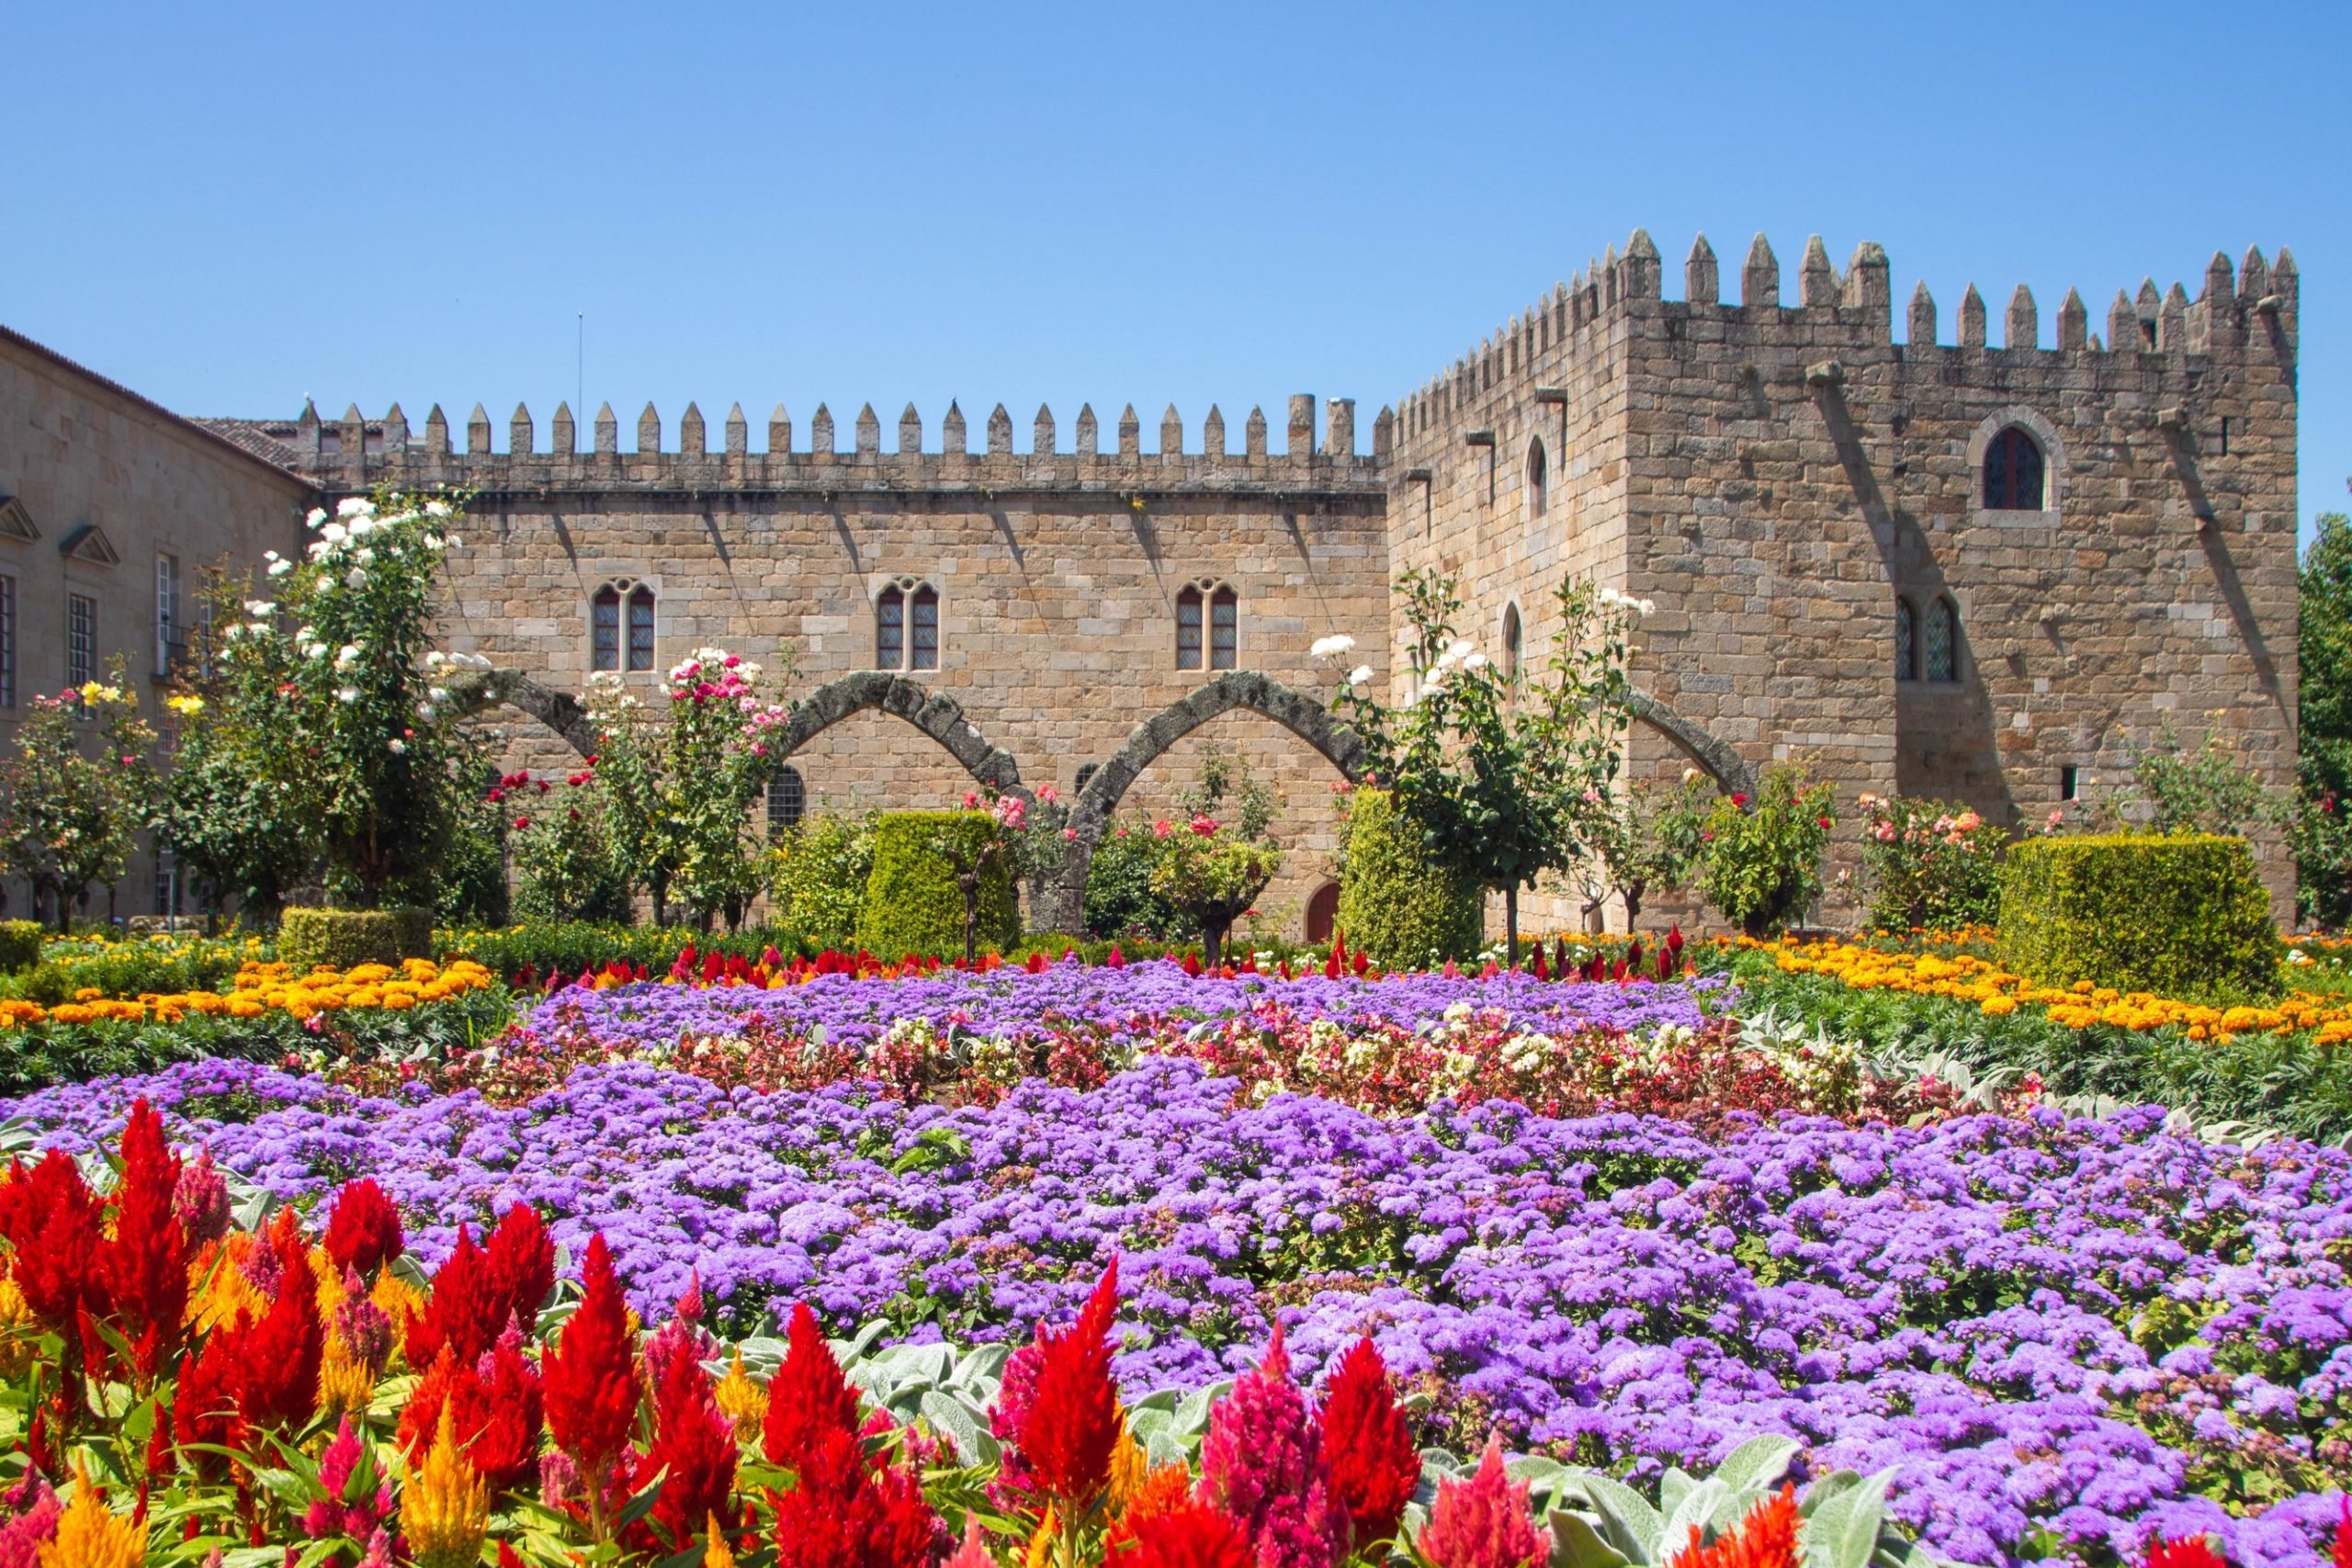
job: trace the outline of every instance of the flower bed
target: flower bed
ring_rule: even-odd
[[[91,1147],[141,1091],[226,1166],[299,1202],[366,1173],[398,1199],[428,1260],[447,1255],[458,1226],[526,1201],[576,1255],[601,1232],[641,1311],[674,1299],[697,1279],[718,1325],[740,1333],[804,1297],[838,1322],[881,1318],[894,1336],[993,1340],[1074,1307],[1102,1258],[1116,1252],[1132,1284],[1118,1372],[1126,1390],[1200,1386],[1250,1361],[1279,1314],[1306,1378],[1363,1333],[1427,1401],[1427,1435],[1468,1450],[1495,1424],[1515,1443],[1623,1470],[1721,1458],[1744,1436],[1781,1431],[1807,1445],[1811,1464],[1895,1469],[1895,1511],[1941,1552],[1977,1563],[2064,1551],[2134,1557],[2155,1522],[2211,1518],[2314,1492],[2346,1464],[2352,1402],[2352,1158],[2286,1141],[2249,1153],[2163,1134],[2154,1111],[2068,1125],[2052,1112],[1892,1129],[1798,1118],[1702,1139],[1682,1122],[1624,1116],[1551,1122],[1505,1103],[1385,1120],[1302,1095],[1250,1107],[1193,1061],[1150,1060],[1091,1093],[1026,1083],[994,1108],[909,1104],[852,1087],[763,1096],[642,1065],[583,1070],[540,1100],[502,1109],[472,1094],[369,1100],[317,1079],[232,1063],[178,1067],[139,1083],[48,1090],[14,1108],[64,1148]]]
[[[455,960],[445,969],[427,960],[409,959],[398,968],[379,964],[360,964],[345,973],[325,966],[298,976],[284,963],[247,961],[240,966],[228,991],[198,990],[111,998],[94,986],[75,991],[73,1000],[47,1007],[27,998],[0,998],[0,1030],[46,1023],[176,1022],[192,1014],[248,1020],[279,1010],[302,1022],[328,1012],[374,1009],[401,1011],[487,987],[495,983],[486,968],[467,959]]]

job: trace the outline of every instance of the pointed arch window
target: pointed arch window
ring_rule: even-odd
[[[1983,479],[1983,506],[1989,510],[2037,511],[2045,510],[2045,463],[2041,446],[2024,428],[2011,424],[1996,434],[1986,451]]]
[[[935,670],[939,667],[940,642],[939,597],[935,589],[925,586],[916,590],[911,598],[910,667],[916,671]]]
[[[1515,603],[1506,606],[1502,626],[1501,642],[1503,672],[1506,677],[1515,677],[1519,673],[1523,644],[1523,634],[1520,608]]]
[[[906,604],[904,591],[894,585],[885,589],[877,600],[876,616],[876,647],[875,668],[882,670],[898,670],[904,666]]]
[[[1950,597],[1939,596],[1928,606],[1922,660],[1924,679],[1930,682],[1952,682],[1958,679],[1959,657],[1958,620],[1956,608]]]
[[[1918,680],[1918,640],[1916,611],[1909,600],[1898,596],[1895,606],[1894,658],[1896,681],[1907,682]]]
[[[1176,606],[1177,647],[1177,667],[1181,670],[1199,670],[1203,667],[1204,647],[1204,599],[1200,588],[1188,586],[1178,593]]]
[[[1531,516],[1540,518],[1545,514],[1548,502],[1548,466],[1545,449],[1541,439],[1537,438],[1531,442],[1526,463],[1526,476]]]
[[[601,586],[592,600],[592,669],[598,671],[651,671],[655,662],[655,594],[650,585],[621,582]]]
[[[1210,668],[1217,670],[1238,669],[1238,594],[1231,586],[1219,586],[1210,597]]]

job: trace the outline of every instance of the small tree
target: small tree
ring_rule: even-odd
[[[931,843],[931,851],[947,864],[961,895],[964,955],[967,964],[977,962],[980,897],[991,869],[1002,864],[1016,882],[1058,864],[1063,839],[1061,808],[1050,785],[1039,792],[1039,807],[1034,812],[1023,795],[990,794],[986,800],[985,831],[976,834],[940,833]],[[978,811],[983,805],[983,795],[974,791],[963,797],[966,811]]]
[[[40,916],[45,894],[60,931],[70,929],[72,906],[92,884],[119,878],[140,828],[149,824],[155,804],[154,774],[148,758],[156,735],[138,716],[136,699],[128,693],[119,656],[111,662],[107,679],[51,696],[36,695],[18,727],[13,752],[0,766],[0,866],[33,885],[36,919]]]
[[[1371,693],[1368,665],[1347,675],[1340,700],[1363,740],[1371,765],[1365,778],[1389,790],[1398,809],[1419,825],[1433,854],[1505,898],[1508,961],[1518,965],[1518,894],[1545,871],[1566,870],[1585,853],[1577,829],[1586,793],[1607,791],[1619,765],[1633,695],[1626,671],[1631,629],[1648,605],[1611,590],[1566,578],[1555,595],[1558,622],[1548,660],[1535,672],[1503,671],[1454,628],[1463,606],[1454,579],[1417,570],[1400,581],[1408,621],[1400,640],[1419,689],[1402,707],[1389,708]],[[1317,645],[1323,658],[1344,658],[1354,645],[1343,637]]]
[[[724,908],[731,928],[763,881],[763,851],[752,838],[751,813],[777,761],[768,741],[792,711],[764,695],[763,667],[719,648],[704,648],[670,671],[664,686],[665,714],[658,720],[614,671],[600,672],[591,680],[586,702],[599,747],[592,766],[604,789],[606,829],[619,862],[651,897],[657,923],[665,923],[674,891],[707,926],[714,913]]]
[[[1821,858],[1834,823],[1832,785],[1812,781],[1801,764],[1777,763],[1766,768],[1754,798],[1739,792],[1718,800],[1705,825],[1706,853],[1703,895],[1749,936],[1761,937],[1798,920],[1822,894]]]
[[[491,793],[493,804],[514,808],[507,822],[507,843],[517,879],[513,909],[523,919],[543,920],[627,920],[629,911],[628,879],[615,860],[606,826],[606,800],[594,772],[584,769],[570,775],[559,795],[548,781],[533,780],[526,774],[504,776]]]
[[[1715,794],[1703,775],[1692,768],[1676,788],[1661,790],[1637,781],[1627,781],[1612,791],[1587,790],[1577,819],[1589,853],[1577,863],[1573,874],[1588,919],[1599,913],[1612,894],[1623,901],[1629,929],[1637,924],[1643,902],[1652,889],[1680,887],[1689,882],[1703,857],[1705,821]]]
[[[307,522],[316,536],[301,563],[272,561],[270,574],[284,584],[279,602],[247,604],[253,620],[231,630],[226,641],[255,646],[284,663],[283,706],[267,733],[251,743],[277,748],[281,763],[271,772],[294,783],[334,896],[363,908],[431,896],[434,876],[456,835],[478,750],[441,682],[455,670],[487,670],[486,659],[428,652],[438,575],[464,505],[464,497],[387,491],[343,501],[333,517],[314,509]],[[240,706],[232,716],[254,718]]]
[[[1270,842],[1255,841],[1238,833],[1224,833],[1216,819],[1201,813],[1170,829],[1162,840],[1162,853],[1151,874],[1151,887],[1200,931],[1205,964],[1214,970],[1222,961],[1223,948],[1233,923],[1250,908],[1283,863],[1280,849]]]
[[[2345,807],[2352,793],[2352,520],[2339,512],[2318,516],[2315,536],[2301,562],[2298,641],[2299,799],[2293,831],[2297,857],[2300,912],[2306,920],[2338,928],[2352,919],[2352,820]]]
[[[1900,931],[1914,929],[1947,931],[1992,923],[1998,916],[2000,860],[2009,836],[1973,810],[1954,803],[1863,794],[1857,802],[1866,815],[1860,845],[1871,898],[1868,919],[1874,929]]]

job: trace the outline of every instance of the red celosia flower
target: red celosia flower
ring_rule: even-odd
[[[1672,1568],[1796,1568],[1799,1514],[1792,1484],[1784,1484],[1779,1492],[1751,1510],[1735,1530],[1702,1546],[1700,1531],[1692,1526],[1687,1546],[1673,1561]],[[2182,1563],[2176,1568],[2204,1568],[2198,1563]],[[2211,1568],[2221,1568],[2216,1559]]]
[[[788,1351],[770,1384],[763,1433],[763,1450],[769,1462],[801,1470],[803,1460],[825,1434],[837,1431],[854,1434],[857,1428],[858,1392],[849,1386],[812,1311],[805,1303],[796,1303],[787,1329]]]
[[[667,1472],[651,1511],[630,1533],[630,1545],[667,1556],[684,1550],[715,1519],[722,1534],[737,1529],[737,1512],[733,1498],[738,1452],[732,1421],[717,1405],[713,1382],[700,1358],[689,1351],[655,1357],[649,1346],[648,1360],[654,1368],[654,1438],[633,1476],[632,1488],[640,1490]],[[674,1347],[691,1346],[697,1336],[685,1309],[699,1306],[698,1292],[691,1292],[676,1320],[662,1332]]]
[[[542,1377],[547,1424],[555,1442],[574,1461],[588,1484],[596,1485],[627,1442],[634,1424],[639,1394],[639,1375],[626,1303],[613,1270],[609,1250],[601,1234],[592,1238],[584,1258],[582,1303],[563,1325],[559,1340],[542,1357]]]
[[[1364,1337],[1340,1358],[1328,1383],[1318,1416],[1324,1459],[1329,1470],[1334,1498],[1350,1517],[1353,1551],[1393,1536],[1421,1474],[1421,1462],[1384,1361],[1373,1341]]]
[[[1243,1528],[1259,1568],[1330,1568],[1343,1551],[1348,1518],[1331,1497],[1317,1433],[1309,1420],[1304,1394],[1291,1380],[1281,1325],[1277,1320],[1263,1365],[1239,1378],[1229,1394],[1214,1407],[1202,1451],[1200,1499],[1223,1510]]]
[[[1124,1432],[1111,1367],[1112,1348],[1108,1337],[1117,1303],[1117,1262],[1114,1257],[1073,1325],[1043,1340],[1034,1394],[1020,1427],[1020,1448],[1039,1488],[1069,1506],[1084,1506],[1106,1485],[1115,1448]]]
[[[102,1202],[84,1180],[74,1158],[53,1148],[28,1170],[17,1160],[0,1184],[0,1235],[14,1251],[13,1278],[35,1317],[47,1328],[63,1334],[73,1343],[82,1312],[106,1316],[108,1305],[105,1284],[96,1267],[103,1235]],[[68,1354],[68,1365],[78,1363],[79,1357]]]
[[[933,1562],[939,1531],[937,1517],[924,1498],[918,1479],[904,1468],[876,1466],[854,1434],[836,1429],[824,1432],[802,1456],[794,1490],[772,1495],[779,1568],[924,1568]]]
[[[2352,1568],[2352,1495],[2340,1499],[2339,1523],[2333,1539],[2330,1568]]]
[[[421,1464],[434,1439],[443,1404],[449,1405],[453,1432],[471,1466],[496,1490],[512,1489],[536,1474],[544,1415],[542,1379],[522,1352],[521,1336],[511,1329],[475,1364],[459,1363],[447,1345],[411,1393],[398,1428],[397,1439],[413,1464]]]
[[[232,1328],[220,1328],[210,1335],[200,1354],[182,1353],[175,1382],[172,1417],[174,1437],[199,1478],[215,1483],[227,1475],[229,1457],[213,1450],[234,1446],[237,1435],[236,1386]]]
[[[526,1335],[531,1332],[554,1284],[555,1245],[537,1212],[519,1202],[510,1208],[486,1243],[486,1260],[492,1286]],[[506,1314],[500,1314],[500,1327],[503,1326]]]
[[[2225,1559],[2212,1547],[2207,1537],[2201,1535],[2160,1540],[2150,1550],[2146,1568],[2226,1568]]]
[[[398,1209],[375,1179],[363,1178],[347,1183],[339,1190],[323,1240],[324,1248],[339,1271],[356,1268],[363,1276],[372,1277],[383,1264],[401,1255],[405,1247]]]
[[[243,1314],[234,1328],[226,1332],[233,1342],[240,1446],[249,1446],[253,1434],[272,1427],[291,1433],[305,1425],[315,1411],[326,1334],[303,1241],[293,1210],[285,1209],[263,1242],[277,1254],[279,1274],[272,1304],[260,1319],[248,1325]]]
[[[1254,1568],[1250,1542],[1240,1525],[1217,1508],[1197,1501],[1185,1502],[1140,1520],[1132,1531],[1133,1551],[1121,1558],[1121,1568]]]
[[[461,1224],[457,1246],[434,1276],[425,1313],[407,1315],[402,1349],[412,1367],[429,1367],[446,1342],[462,1363],[473,1361],[489,1350],[512,1319],[527,1334],[553,1282],[553,1245],[536,1212],[517,1203],[491,1235],[488,1249],[476,1246]]]
[[[1441,1482],[1430,1519],[1417,1542],[1420,1554],[1437,1568],[1527,1568],[1547,1555],[1549,1546],[1531,1518],[1528,1485],[1511,1483],[1505,1472],[1499,1438],[1490,1438],[1475,1477],[1467,1483],[1448,1479]]]
[[[105,1241],[98,1255],[106,1289],[123,1337],[135,1348],[137,1377],[147,1381],[176,1353],[182,1338],[187,1295],[189,1249],[185,1229],[173,1206],[181,1168],[165,1145],[161,1119],[143,1098],[135,1102],[120,1143],[123,1169],[116,1189],[114,1233]]]

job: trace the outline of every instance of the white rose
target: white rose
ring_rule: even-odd
[[[273,578],[284,577],[295,569],[292,561],[281,558],[271,563],[267,569],[267,574]]]
[[[306,526],[315,530],[326,518],[327,514],[324,510],[314,508],[308,513],[305,521]]]
[[[344,543],[349,536],[349,531],[341,523],[330,523],[322,529],[322,539],[329,545],[338,545]]]
[[[271,602],[260,600],[247,601],[244,606],[249,615],[258,618],[267,616],[275,607]]]
[[[1352,637],[1338,635],[1322,637],[1314,642],[1310,649],[1310,656],[1319,660],[1339,659],[1353,649],[1355,644]]]
[[[447,517],[452,514],[451,510],[446,502],[438,501],[431,501],[426,503],[424,510],[426,515],[434,517]]]
[[[339,702],[348,705],[356,702],[360,694],[357,688],[351,686],[345,686],[338,689],[336,695]]]
[[[338,517],[348,517],[363,515],[372,516],[375,511],[372,502],[362,496],[344,499],[338,505],[337,513]]]
[[[1489,662],[1488,658],[1482,653],[1473,652],[1463,660],[1464,668],[1474,671],[1485,668]]]
[[[405,741],[399,738],[393,738],[387,741],[388,750],[394,754],[401,754],[405,752],[406,747]]]
[[[1370,665],[1363,665],[1351,671],[1347,679],[1347,683],[1351,686],[1359,686],[1370,682],[1374,672]]]
[[[364,547],[354,552],[354,558],[356,563],[362,566],[371,565],[375,557],[371,547]]]
[[[365,586],[368,580],[368,572],[362,568],[355,566],[346,574],[344,581],[346,587],[356,590]]]

